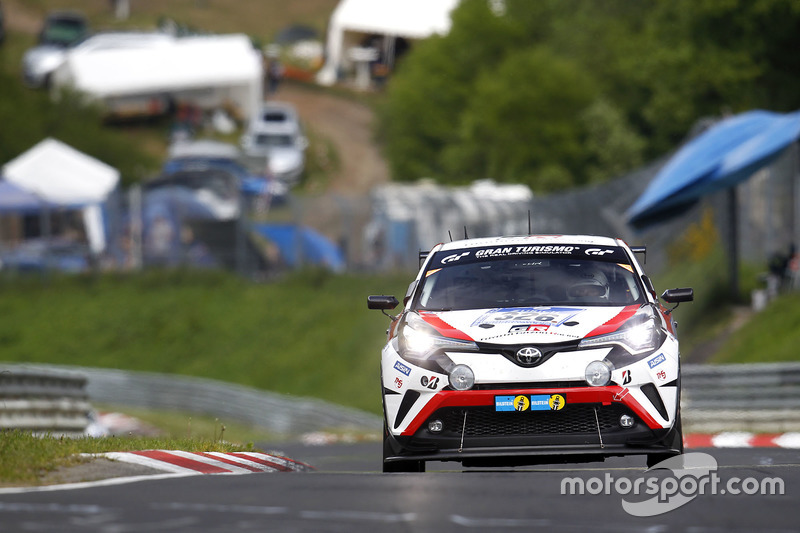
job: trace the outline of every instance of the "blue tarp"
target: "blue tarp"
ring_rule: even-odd
[[[38,196],[7,181],[1,179],[0,184],[0,212],[6,212],[26,214],[33,213],[37,213],[43,209],[46,205]]]
[[[323,266],[337,272],[345,270],[345,259],[339,247],[324,236],[310,228],[284,224],[255,224],[251,228],[260,235],[274,243],[278,248],[283,259],[288,265],[294,267],[306,264]]]
[[[800,111],[784,114],[757,110],[736,115],[720,122],[688,143],[676,153],[653,180],[648,187],[627,212],[628,222],[637,227],[644,227],[672,217],[692,205],[705,195],[734,186],[750,177],[756,171],[772,162],[792,143],[800,137]]]

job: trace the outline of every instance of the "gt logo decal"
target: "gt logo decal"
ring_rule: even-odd
[[[440,381],[438,377],[434,376],[429,377],[423,376],[420,381],[422,386],[428,388],[434,390],[438,388],[439,381]]]
[[[613,250],[602,250],[598,248],[590,248],[586,250],[585,251],[586,255],[591,255],[602,256],[606,254],[613,253]]]
[[[513,404],[515,411],[526,411],[530,406],[530,402],[527,396],[521,395],[516,397],[515,398]]]
[[[548,403],[551,410],[561,410],[566,404],[565,398],[559,394],[551,395]]]
[[[468,256],[470,252],[464,252],[460,254],[453,254],[442,259],[440,263],[445,264],[458,261],[459,260],[463,257]]]

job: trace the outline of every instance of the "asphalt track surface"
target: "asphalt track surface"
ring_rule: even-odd
[[[583,479],[589,487],[592,480],[642,477],[645,470],[643,458],[614,458],[603,463],[543,466],[493,470],[463,469],[456,463],[429,463],[427,474],[380,474],[380,444],[366,443],[319,447],[283,446],[281,452],[317,467],[312,473],[277,473],[234,475],[171,476],[123,484],[8,494],[0,494],[0,531],[106,532],[110,533],[180,531],[203,532],[257,531],[298,532],[536,531],[559,532],[767,532],[800,531],[800,451],[772,448],[691,450],[710,453],[720,465],[716,472],[725,487],[733,478],[748,479],[781,478],[784,495],[712,494],[698,495],[677,509],[646,518],[631,516],[622,507],[623,496],[611,489],[609,494],[561,494],[564,477]]]

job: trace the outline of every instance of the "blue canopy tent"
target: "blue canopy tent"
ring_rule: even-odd
[[[284,224],[256,224],[251,227],[255,232],[273,242],[278,248],[283,259],[289,266],[296,267],[306,263],[325,267],[338,273],[345,269],[345,262],[344,257],[339,247],[324,236],[310,228]]]
[[[36,194],[4,180],[0,180],[0,213],[31,214],[40,213],[46,204]]]
[[[782,152],[800,137],[800,111],[784,114],[755,110],[725,119],[692,140],[679,150],[656,176],[645,191],[627,211],[628,222],[634,227],[641,229],[673,217],[683,212],[705,196],[718,191],[727,190],[731,229],[729,246],[732,290],[738,296],[736,213],[736,197],[735,186],[778,158]]]

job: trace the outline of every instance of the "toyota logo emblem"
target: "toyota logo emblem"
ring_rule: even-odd
[[[542,352],[538,348],[532,347],[523,347],[516,352],[516,358],[518,362],[522,364],[529,365],[534,363],[538,361],[542,356]]]

